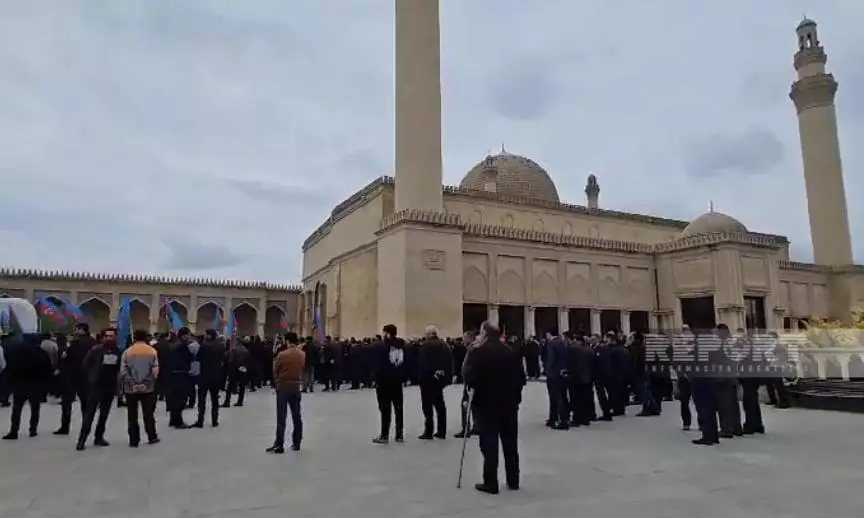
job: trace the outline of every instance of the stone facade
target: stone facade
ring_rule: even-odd
[[[0,296],[21,298],[34,302],[47,297],[60,306],[69,303],[79,306],[88,318],[91,328],[96,330],[115,324],[121,300],[130,295],[133,299],[131,312],[134,328],[155,331],[169,329],[164,308],[169,302],[193,331],[200,332],[212,327],[221,314],[228,314],[227,308],[233,311],[237,320],[238,334],[271,336],[278,332],[283,321],[296,330],[300,313],[299,300],[301,291],[300,287],[255,282],[131,275],[121,275],[54,272],[0,268]]]

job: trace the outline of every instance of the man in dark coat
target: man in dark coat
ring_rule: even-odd
[[[225,357],[224,346],[218,338],[216,331],[212,329],[208,329],[205,334],[205,339],[198,352],[197,358],[200,363],[200,373],[198,377],[198,396],[197,401],[198,412],[197,419],[193,426],[197,428],[203,428],[206,413],[208,396],[210,401],[211,426],[216,427],[219,423],[219,392],[224,383],[225,375]]]
[[[238,397],[235,406],[243,406],[244,402],[246,387],[248,380],[248,373],[250,361],[250,353],[246,347],[238,340],[231,338],[232,344],[226,354],[226,368],[228,381],[225,396],[222,407],[225,408],[230,407],[231,395],[237,391]]]
[[[166,399],[169,415],[169,427],[180,429],[189,428],[183,418],[183,411],[186,407],[189,391],[190,372],[194,355],[188,345],[195,340],[189,329],[184,327],[178,331],[178,341],[172,344],[168,353],[169,362],[166,371],[166,381],[165,385]]]
[[[96,344],[90,333],[90,329],[87,323],[82,322],[75,325],[74,338],[69,343],[66,349],[62,351],[59,359],[61,407],[61,425],[53,434],[58,435],[66,435],[70,434],[70,428],[73,402],[78,398],[82,421],[85,412],[86,392],[87,383],[83,369],[83,360],[87,354]]]
[[[473,392],[473,407],[478,417],[480,432],[479,444],[483,458],[483,481],[474,487],[479,491],[496,495],[499,490],[498,477],[499,441],[503,452],[506,482],[509,489],[518,490],[520,482],[518,443],[518,412],[522,399],[522,390],[526,383],[525,373],[520,357],[512,348],[502,342],[498,327],[488,322],[483,325],[482,331],[485,336],[483,343],[466,359],[465,383]]]
[[[396,335],[398,331],[395,325],[389,324],[383,327],[384,338],[376,346],[374,365],[374,376],[376,383],[376,395],[381,419],[380,434],[372,440],[377,444],[388,444],[391,420],[395,418],[395,442],[404,442],[403,395],[403,385],[405,378],[405,342]]]
[[[76,446],[76,450],[81,451],[85,449],[85,444],[89,436],[97,410],[99,415],[94,434],[94,446],[105,447],[110,445],[104,438],[107,422],[114,399],[118,392],[120,364],[120,354],[115,328],[103,329],[101,343],[91,348],[83,360],[82,369],[87,382],[85,412],[83,421]]]
[[[587,347],[582,339],[571,335],[568,350],[568,386],[570,398],[571,419],[570,426],[587,426],[591,424],[591,417],[594,412],[594,394],[593,389],[595,356],[593,351]]]
[[[443,391],[453,378],[453,360],[451,351],[448,345],[439,339],[437,330],[433,325],[426,328],[426,338],[420,346],[418,354],[418,364],[422,411],[425,419],[424,432],[419,438],[424,441],[433,439],[434,420],[434,414],[437,414],[437,427],[434,436],[440,439],[446,439],[446,417],[447,411]]]
[[[546,425],[557,430],[567,430],[569,426],[569,404],[567,396],[567,383],[565,377],[567,373],[567,345],[562,337],[555,337],[547,336],[546,357],[545,363],[547,372],[547,378],[546,382],[549,402],[549,413]]]
[[[303,385],[302,392],[307,392],[314,393],[315,380],[316,376],[316,370],[319,366],[320,354],[320,349],[312,337],[307,337],[303,346],[303,350],[305,354],[305,363],[303,377]]]
[[[33,333],[4,338],[3,347],[7,365],[5,371],[12,396],[12,411],[10,417],[10,430],[2,439],[7,440],[17,440],[23,408],[25,404],[29,404],[30,412],[29,435],[34,438],[38,432],[42,400],[50,385],[53,375],[53,369],[49,354],[40,347],[40,338]]]

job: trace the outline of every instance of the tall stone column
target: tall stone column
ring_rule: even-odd
[[[439,0],[395,0],[395,55],[395,75],[396,79],[395,108],[395,210],[416,209],[441,212],[443,208],[442,181],[442,161]]]
[[[440,52],[439,0],[395,0],[396,15],[395,176],[395,212],[383,220],[378,232],[378,328],[393,323],[404,337],[422,336],[426,325],[435,325],[443,336],[459,336],[462,332],[462,227],[458,214],[444,214],[442,187]]]
[[[853,261],[849,222],[843,177],[835,107],[834,101],[838,85],[832,74],[825,72],[827,56],[818,38],[816,23],[806,18],[797,28],[799,51],[795,54],[794,65],[799,79],[791,87],[790,97],[794,102],[797,110],[814,259],[816,263],[827,265],[850,265]]]
[[[591,309],[591,334],[602,334],[601,315],[601,310],[597,309]]]
[[[489,304],[487,309],[488,317],[489,322],[497,326],[499,325],[499,308],[497,304]]]
[[[524,339],[532,336],[536,336],[535,323],[535,308],[529,304],[524,307]]]
[[[570,330],[569,312],[568,308],[562,306],[558,308],[558,321],[559,333],[562,334]]]
[[[630,327],[630,311],[622,310],[620,313],[620,326],[621,330],[625,335],[629,334],[631,330]]]

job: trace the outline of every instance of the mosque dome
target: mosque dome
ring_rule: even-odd
[[[460,182],[460,187],[464,189],[493,191],[505,194],[524,196],[552,202],[559,202],[559,196],[555,185],[546,171],[539,165],[531,159],[502,150],[500,154],[488,156],[472,168]]]
[[[701,234],[722,233],[748,233],[747,228],[738,220],[728,215],[713,210],[700,216],[692,221],[682,232],[682,236],[688,236]]]

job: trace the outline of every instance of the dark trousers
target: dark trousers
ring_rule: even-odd
[[[788,392],[782,378],[778,377],[771,378],[766,381],[766,387],[769,399],[772,404],[776,405],[780,408],[785,408],[790,405],[789,401]]]
[[[717,407],[719,415],[721,433],[726,434],[730,434],[741,433],[742,429],[741,420],[741,411],[738,396],[738,385],[736,379],[722,379],[717,381]]]
[[[590,383],[571,382],[569,385],[570,407],[570,413],[572,416],[572,424],[577,426],[586,425],[590,425],[594,406],[593,389]]]
[[[314,366],[310,366],[305,368],[303,372],[303,392],[314,392],[315,378],[315,370]]]
[[[475,433],[478,429],[476,424],[477,420],[473,409],[469,409],[469,405],[470,399],[467,388],[463,388],[463,392],[460,407],[461,426],[460,431],[464,433]]]
[[[403,400],[403,390],[400,383],[392,382],[379,383],[376,387],[376,395],[378,403],[381,420],[380,436],[384,438],[389,437],[389,433],[392,419],[395,418],[395,425],[394,427],[395,437],[404,437]]]
[[[526,373],[528,378],[537,378],[540,376],[540,372],[539,357],[536,355],[526,355],[525,360],[526,369]]]
[[[627,406],[629,399],[629,394],[626,383],[622,380],[618,379],[612,379],[607,382],[607,391],[609,392],[610,404],[611,402],[613,416],[621,416],[625,415]]]
[[[126,394],[127,424],[127,430],[130,444],[134,445],[138,445],[140,441],[140,432],[138,415],[140,406],[142,420],[143,420],[145,432],[149,441],[159,438],[156,429],[155,413],[157,398],[157,394],[155,392],[143,394]]]
[[[443,388],[440,384],[432,383],[430,384],[420,384],[421,405],[424,416],[424,435],[431,436],[434,428],[437,432],[437,434],[443,436],[446,432],[447,409],[443,393]],[[434,427],[435,421],[435,414],[437,414],[437,429]]]
[[[200,384],[197,387],[197,423],[203,424],[205,418],[209,396],[211,420],[211,425],[216,426],[219,420],[219,391],[218,387],[207,387]]]
[[[547,378],[546,383],[549,402],[548,422],[555,424],[556,423],[564,425],[569,423],[570,405],[568,398],[568,382],[562,378],[553,377]]]
[[[67,386],[61,392],[61,420],[60,429],[66,431],[70,429],[73,404],[77,397],[79,403],[79,409],[83,421],[85,411],[86,395],[84,387],[75,387]]]
[[[693,397],[697,412],[703,439],[714,441],[718,440],[717,402],[718,398],[714,380],[710,379],[702,379],[701,378],[691,380],[691,384]]]
[[[12,395],[12,409],[10,419],[10,434],[16,435],[19,430],[24,405],[29,403],[30,411],[29,431],[33,433],[37,432],[40,419],[40,414],[43,394],[39,391],[25,391],[23,392],[14,392]]]
[[[245,373],[239,373],[239,372],[229,377],[223,406],[229,406],[231,401],[232,394],[237,393],[238,395],[237,404],[241,406],[244,402],[247,382],[247,377]]]
[[[189,379],[187,383],[188,396],[187,397],[187,408],[196,408],[197,397],[199,393],[199,376],[189,376]]]
[[[188,391],[188,384],[189,378],[187,373],[170,373],[168,377],[166,385],[166,401],[169,414],[169,426],[178,426],[184,424],[183,415],[183,410],[187,407]]]
[[[693,396],[690,380],[685,378],[679,378],[678,383],[678,396],[680,404],[680,413],[683,427],[690,427],[692,423],[692,416],[690,408],[690,403]]]
[[[10,394],[9,387],[8,375],[5,371],[0,373],[0,405],[5,406],[9,405]]]
[[[742,403],[744,415],[743,431],[759,431],[764,430],[758,391],[761,383],[759,379],[751,378],[743,378],[740,382],[742,389]]]
[[[280,447],[284,446],[287,415],[290,408],[292,422],[292,445],[296,447],[300,446],[303,435],[303,424],[301,410],[301,393],[297,391],[278,390],[276,396],[276,434],[274,445]]]
[[[85,405],[85,410],[84,417],[80,431],[78,441],[80,443],[85,443],[90,434],[94,420],[98,411],[98,418],[94,434],[95,439],[99,440],[104,439],[104,435],[108,418],[112,407],[115,395],[114,391],[106,391],[104,392],[94,391],[94,393],[88,393]]]
[[[613,412],[612,396],[613,394],[609,389],[609,384],[604,380],[595,380],[594,384],[598,402],[604,417],[608,418],[612,416]]]
[[[505,476],[508,486],[518,487],[520,475],[518,445],[518,407],[510,410],[498,410],[483,412],[480,418],[479,443],[480,449],[483,456],[483,484],[493,487],[498,487],[499,441],[504,456]]]

